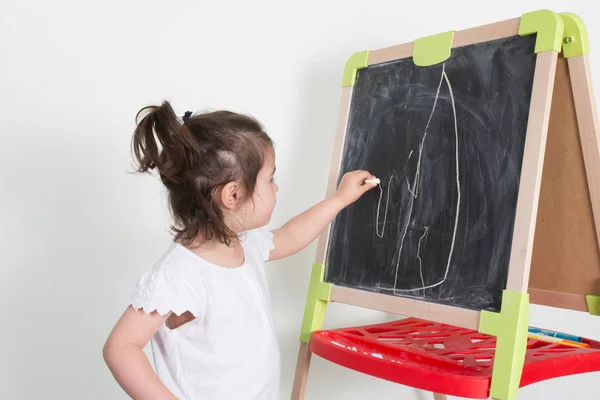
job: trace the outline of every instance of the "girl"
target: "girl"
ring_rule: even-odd
[[[192,115],[188,111],[181,123],[168,102],[158,106],[144,107],[138,114],[132,145],[140,173],[156,169],[168,191],[175,240],[153,268],[141,276],[127,308],[113,329],[104,346],[104,359],[116,380],[130,397],[141,400],[254,399],[279,399],[279,354],[263,263],[292,255],[309,245],[340,211],[376,185],[363,182],[374,177],[366,171],[355,171],[345,174],[336,193],[273,231],[264,228],[270,221],[278,188],[274,182],[275,156],[272,142],[258,121],[244,115],[223,111]],[[142,350],[150,340],[156,373]]]

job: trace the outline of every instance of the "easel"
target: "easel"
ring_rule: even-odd
[[[324,266],[330,230],[326,229],[319,238],[316,259],[312,272],[302,327],[298,359],[291,399],[303,399],[311,356],[311,336],[321,328],[327,303],[333,301],[470,329],[497,338],[489,396],[498,400],[514,400],[520,385],[527,347],[529,295],[533,303],[588,312],[600,316],[600,130],[593,91],[588,56],[589,49],[585,25],[580,18],[570,13],[556,14],[546,9],[525,14],[519,18],[456,32],[452,35],[442,34],[387,48],[356,53],[347,62],[344,73],[342,95],[327,194],[332,195],[336,189],[354,84],[358,70],[376,64],[411,57],[420,65],[431,65],[447,58],[452,48],[519,35],[537,34],[535,51],[537,55],[511,252],[507,285],[503,295],[501,312],[475,311],[342,287],[323,282]],[[435,400],[445,400],[446,394],[434,393]],[[439,52],[427,52],[425,44]],[[449,36],[451,40],[444,49],[444,42]],[[558,281],[550,278],[559,275]]]

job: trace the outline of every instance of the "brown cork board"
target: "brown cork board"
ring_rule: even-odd
[[[566,59],[559,57],[557,66],[542,179],[529,283],[530,302],[534,303],[563,308],[587,311],[585,296],[589,294],[600,295],[600,251],[598,246],[577,122],[568,67]]]

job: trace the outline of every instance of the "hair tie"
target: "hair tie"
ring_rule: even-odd
[[[183,119],[184,122],[188,121],[192,115],[192,111],[186,111],[182,119]]]

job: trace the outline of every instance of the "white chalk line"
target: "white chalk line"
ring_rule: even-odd
[[[459,142],[457,124],[457,120],[455,104],[452,87],[448,77],[443,68],[442,76],[445,80],[449,90],[453,112],[454,120],[455,142],[456,175],[457,191],[457,199],[456,212],[452,240],[445,272],[443,279],[437,283],[419,288],[411,289],[398,289],[394,288],[394,294],[396,291],[405,292],[410,292],[424,290],[436,287],[442,285],[445,281],[447,279],[455,246],[459,216],[459,212],[461,199],[460,173],[459,158]]]
[[[418,192],[416,192],[420,171],[422,155],[425,140],[427,136],[429,126],[436,107],[443,79],[443,72],[439,83],[437,89],[432,110],[428,119],[421,142],[419,146],[419,152],[416,170],[415,171],[415,176],[413,180],[413,187],[411,193],[410,203],[404,231],[402,236],[396,265],[395,274],[394,290],[395,292],[398,277],[398,273],[400,261],[403,249],[403,245],[412,216],[414,201],[418,197]],[[445,65],[443,63],[443,70],[444,72]]]
[[[407,176],[406,178],[408,189],[411,194],[408,217],[402,237],[396,267],[394,288],[390,289],[380,288],[384,290],[392,290],[395,292],[411,292],[429,289],[443,284],[447,279],[455,246],[459,216],[461,197],[459,154],[459,143],[455,102],[452,87],[449,79],[445,71],[445,64],[442,64],[442,71],[434,102],[419,148],[419,153],[412,190]],[[451,246],[443,280],[431,285],[425,286],[422,267],[422,261],[420,255],[421,242],[428,234],[428,227],[425,228],[424,234],[420,237],[417,250],[417,256],[419,263],[421,281],[423,286],[419,288],[407,289],[396,289],[400,261],[404,242],[412,215],[414,201],[418,196],[417,186],[419,181],[422,155],[425,140],[431,120],[437,104],[441,87],[442,81],[445,81],[449,89],[454,119],[455,143],[456,174],[457,192],[457,199],[456,212]],[[377,225],[376,230],[379,237],[383,239],[383,234],[387,217],[387,211],[389,200],[389,194],[390,188],[388,184],[388,196],[386,202],[386,209],[382,231],[380,236],[378,226],[380,206],[383,193],[383,189],[380,187],[381,192],[377,212]],[[412,155],[411,151],[406,162],[407,164]]]
[[[379,185],[380,190],[380,194],[377,208],[376,225],[376,234],[381,238],[383,238],[387,217],[389,201],[389,197],[391,189],[391,184],[393,175],[389,178],[387,190],[386,205],[383,224],[382,225],[381,233],[379,233],[379,218],[381,202],[383,195],[383,188]]]
[[[423,234],[420,238],[418,244],[417,252],[417,256],[419,263],[420,274],[421,280],[423,287],[425,287],[425,284],[423,275],[422,264],[422,260],[420,256],[421,243],[423,239],[427,236],[429,227],[425,227],[424,233]],[[424,292],[423,295],[425,294]]]
[[[408,192],[409,191],[413,197],[416,197],[415,194],[411,188],[411,187],[410,183],[408,179],[408,175],[409,174],[405,175]],[[408,163],[413,153],[413,150],[411,150],[405,163],[405,170],[408,170]]]

